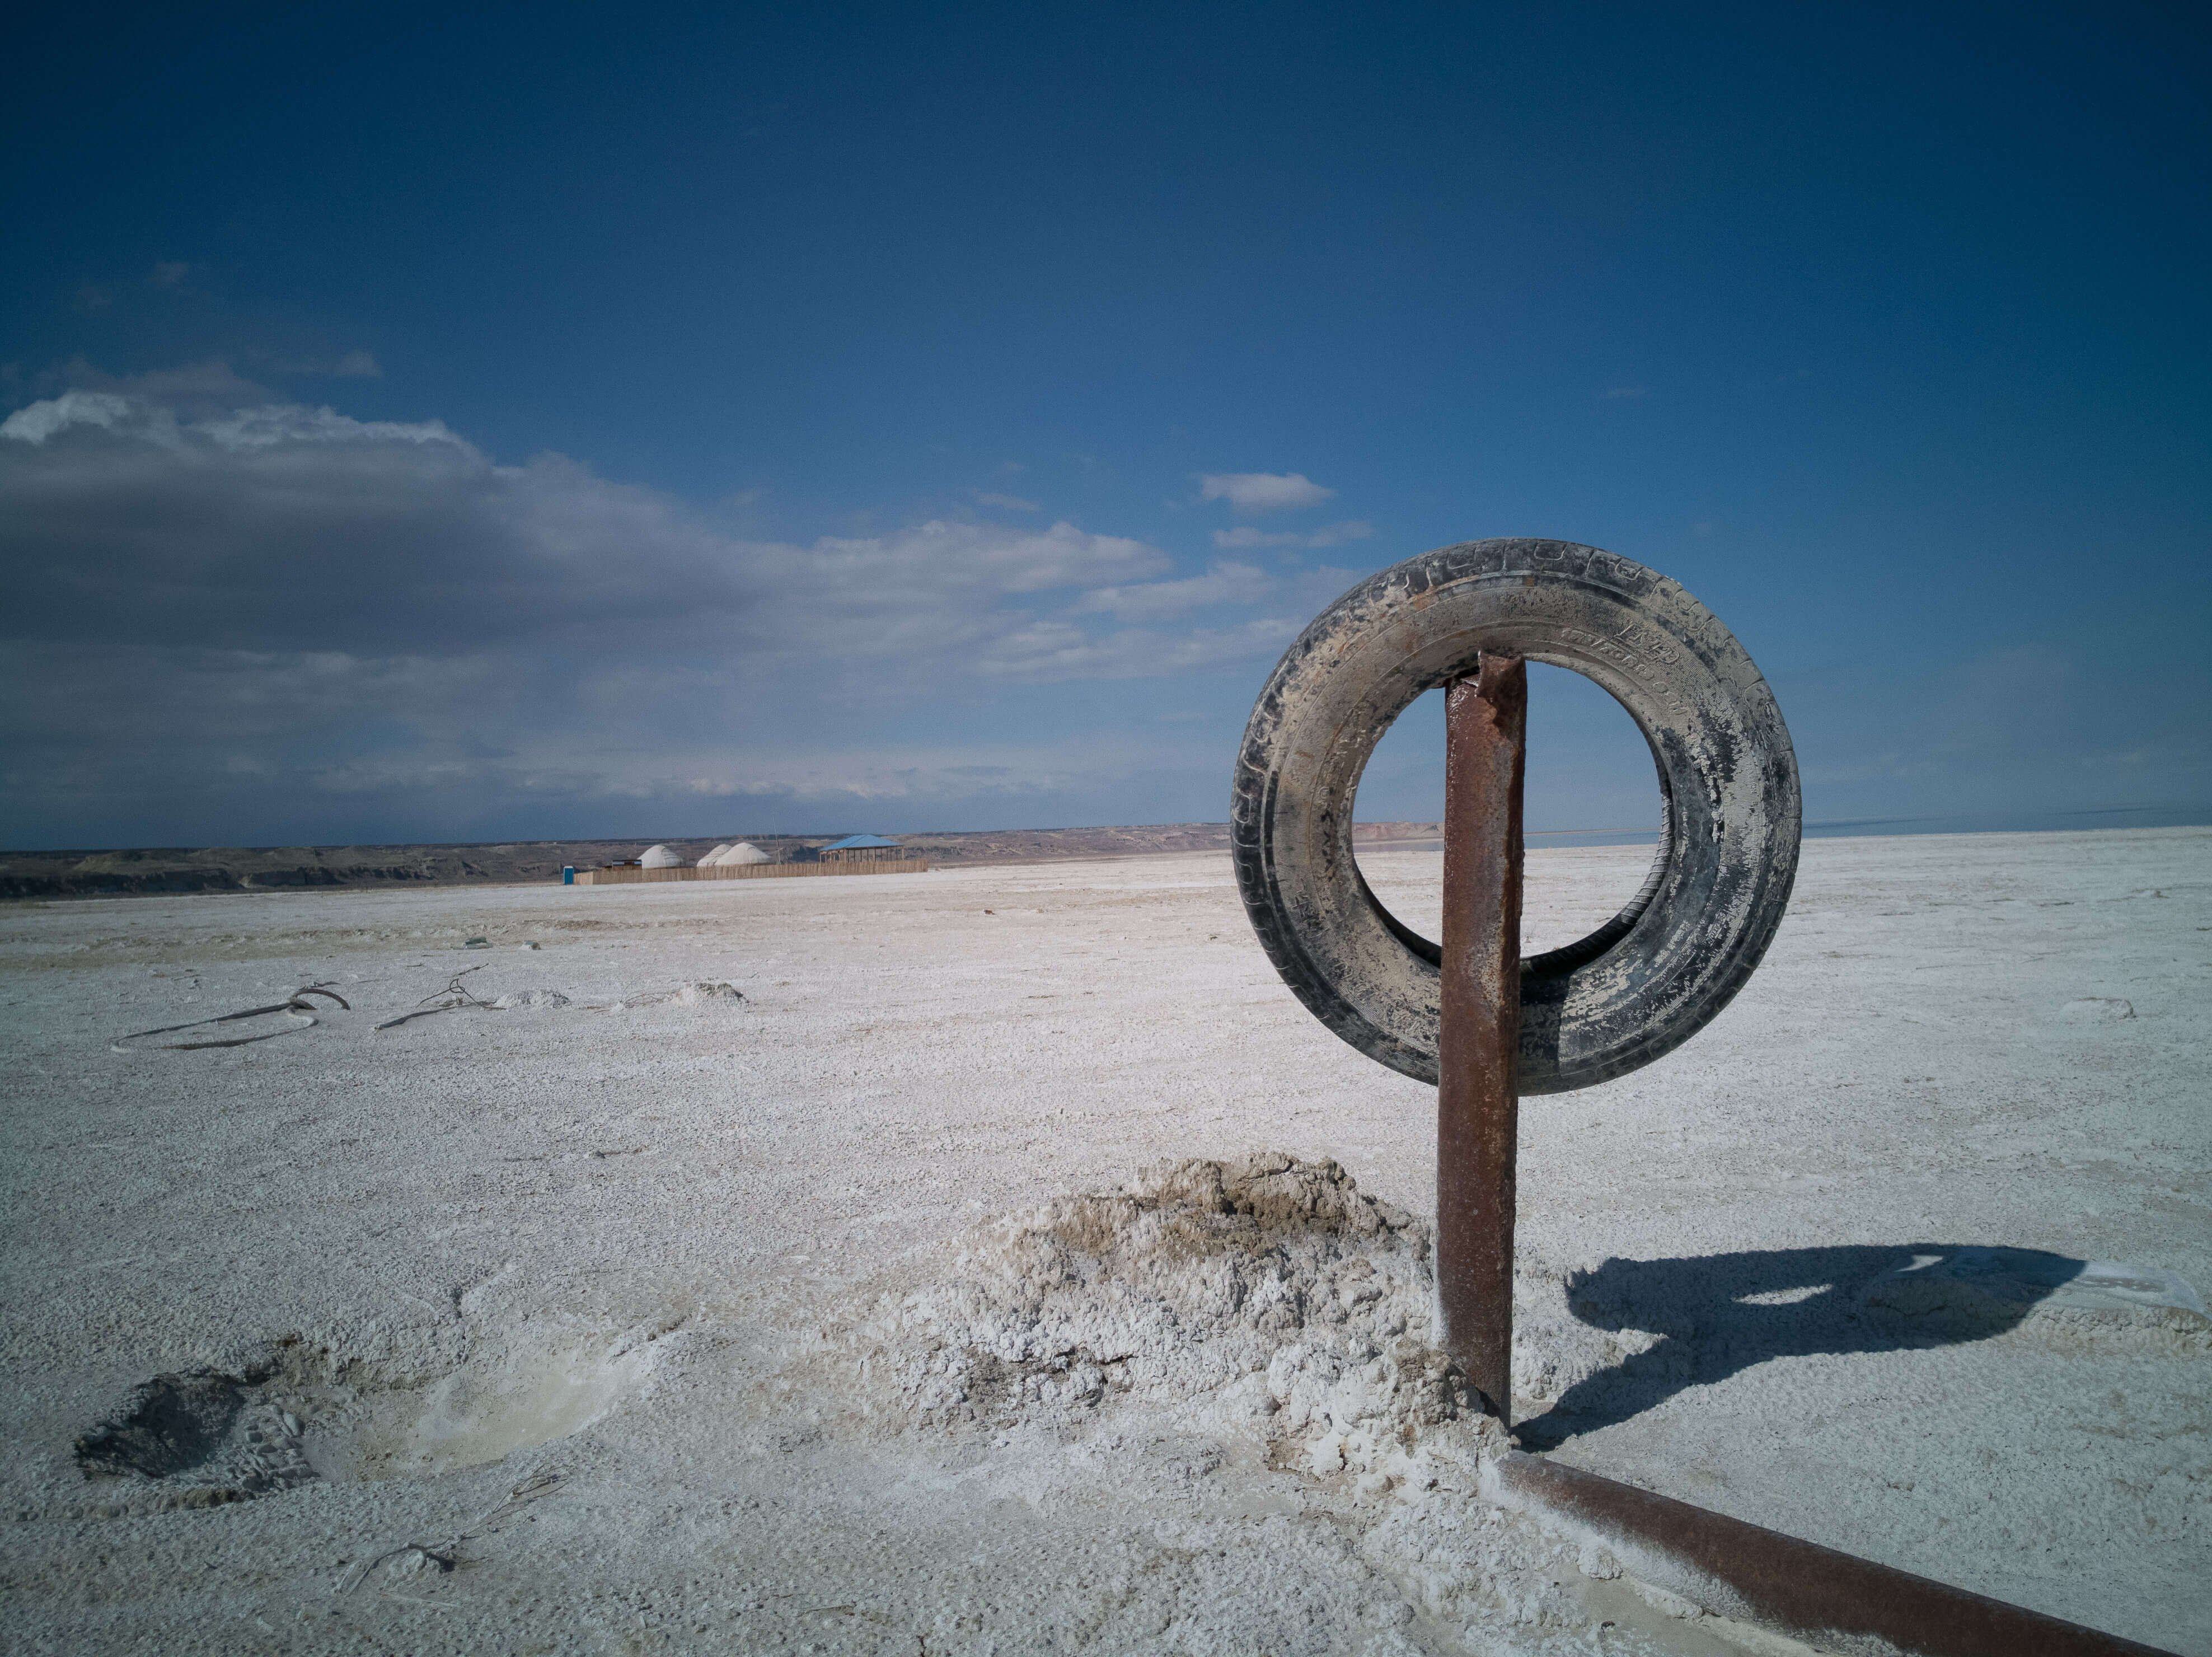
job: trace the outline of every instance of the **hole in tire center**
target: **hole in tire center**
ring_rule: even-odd
[[[1598,684],[1567,669],[1531,661],[1523,817],[1526,842],[1522,953],[1530,957],[1578,941],[1620,912],[1642,888],[1656,851],[1663,807],[1650,746],[1626,710]],[[1402,713],[1376,746],[1354,799],[1355,857],[1375,896],[1404,926],[1433,941],[1441,935],[1445,695],[1439,689],[1425,693]]]

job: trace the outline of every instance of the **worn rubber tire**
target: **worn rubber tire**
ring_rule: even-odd
[[[1578,943],[1522,962],[1519,1089],[1525,1096],[1571,1090],[1625,1075],[1673,1050],[1717,1015],[1750,976],[1775,935],[1794,882],[1802,825],[1799,781],[1790,736],[1767,685],[1734,637],[1678,583],[1627,559],[1572,542],[1512,539],[1470,542],[1431,551],[1378,573],[1341,597],[1309,626],[1279,661],[1252,711],[1235,777],[1231,844],[1241,892],[1262,945],[1286,983],[1322,1023],[1358,1050],[1418,1081],[1437,1080],[1441,951],[1398,923],[1371,893],[1353,858],[1353,803],[1363,770],[1383,731],[1421,693],[1474,671],[1480,652],[1510,653],[1585,673],[1625,705],[1651,745],[1666,811],[1660,847],[1644,888],[1617,917]]]

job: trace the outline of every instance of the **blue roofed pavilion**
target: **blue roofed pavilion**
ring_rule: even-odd
[[[817,856],[830,861],[853,861],[901,858],[905,850],[897,841],[874,835],[860,834],[851,836],[820,848]]]

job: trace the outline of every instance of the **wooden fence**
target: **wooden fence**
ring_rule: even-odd
[[[576,885],[647,883],[692,880],[914,874],[928,872],[930,865],[923,859],[798,863],[766,863],[703,868],[681,867],[659,868],[619,868],[576,870]]]

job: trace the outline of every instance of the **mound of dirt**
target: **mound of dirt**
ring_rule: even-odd
[[[1004,1429],[1025,1424],[1070,1429],[1097,1410],[1126,1402],[1188,1407],[1224,1426],[1249,1422],[1271,1440],[1278,1462],[1300,1460],[1317,1471],[1363,1471],[1409,1447],[1419,1431],[1478,1410],[1464,1378],[1434,1346],[1430,1228],[1407,1213],[1363,1193],[1334,1161],[1302,1162],[1277,1153],[1235,1164],[1193,1160],[1159,1167],[1112,1193],[1066,1197],[975,1233],[938,1282],[904,1294],[881,1292],[823,1332],[828,1369],[858,1385],[863,1407],[913,1429]]]

